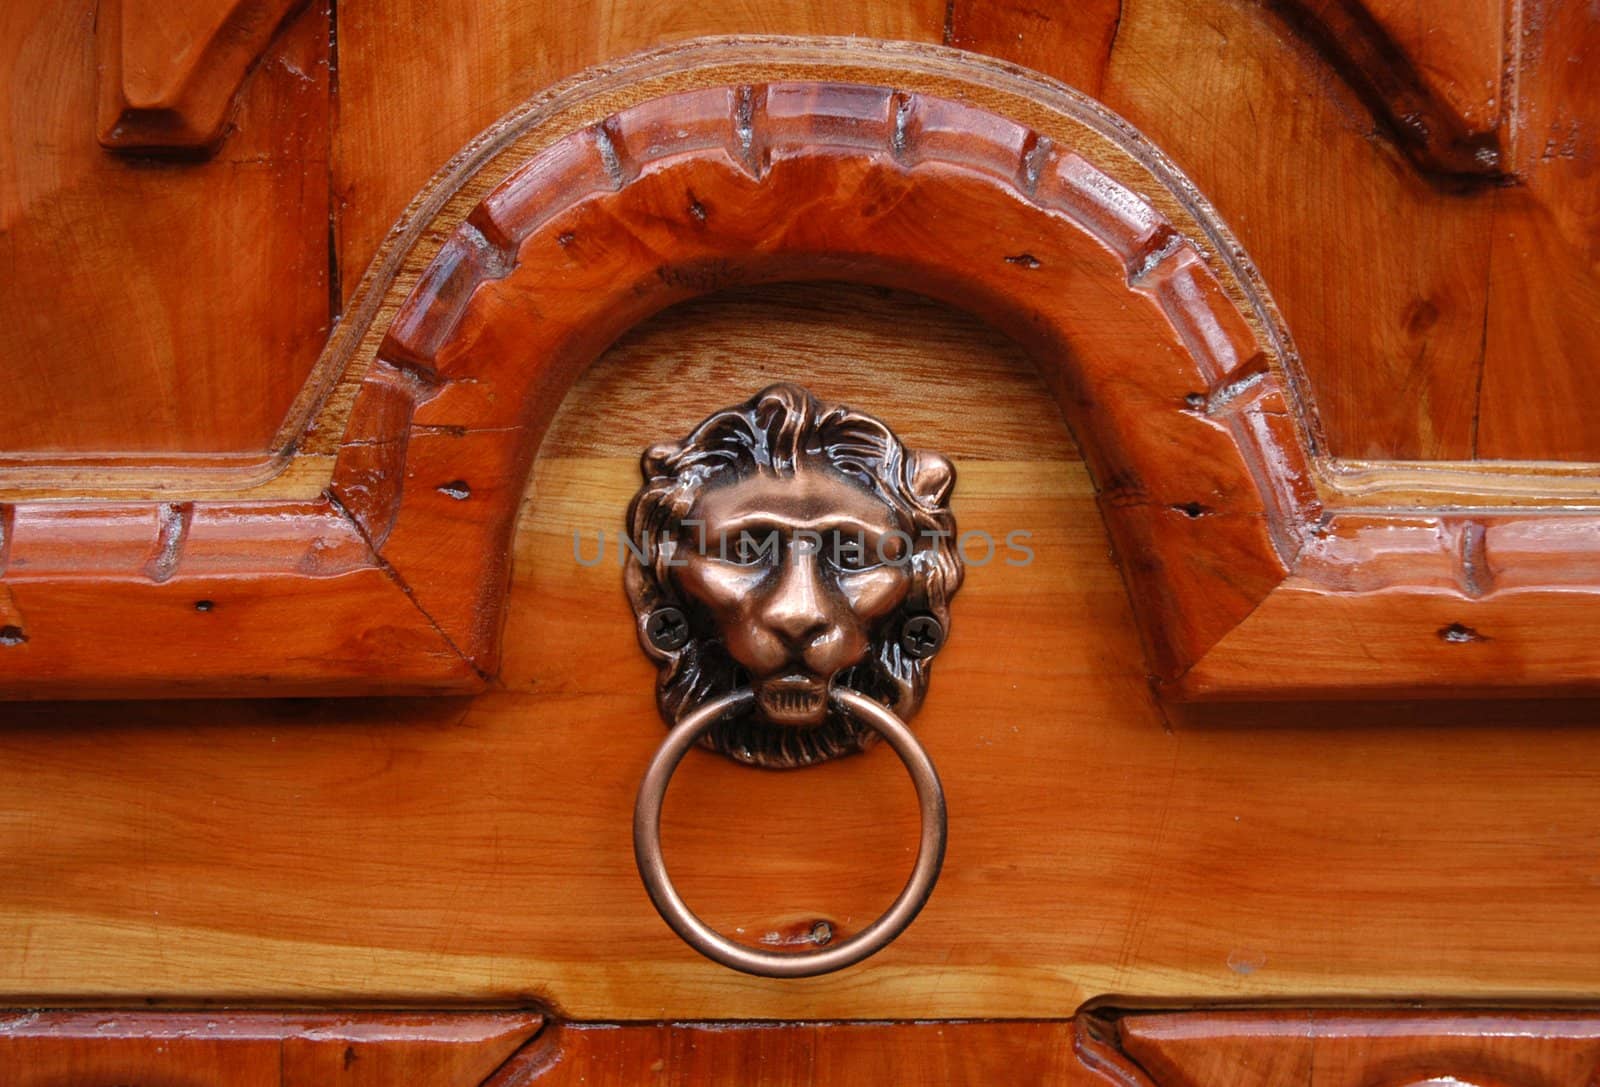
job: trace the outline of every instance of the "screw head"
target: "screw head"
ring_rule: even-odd
[[[915,659],[925,659],[934,655],[942,645],[944,638],[944,630],[941,624],[931,616],[922,615],[909,618],[902,628],[900,642],[902,650],[909,656]]]
[[[690,631],[686,616],[679,608],[669,606],[658,609],[651,613],[646,621],[645,632],[652,646],[661,651],[670,652],[681,648],[688,642]]]

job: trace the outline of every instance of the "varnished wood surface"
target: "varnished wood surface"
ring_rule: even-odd
[[[96,1087],[107,1083],[170,1087],[478,1087],[539,1031],[544,1017],[526,1012],[401,1013],[397,1012],[287,1013],[217,1010],[194,1013],[119,1010],[0,1012],[0,1087]]]
[[[1600,1025],[1591,1012],[1483,1011],[1394,1011],[1282,1010],[1127,1016],[1118,1020],[1116,1033],[1122,1049],[1159,1087],[1390,1087],[1589,1087],[1600,1075]]]
[[[1100,1012],[1070,1020],[886,1023],[553,1023],[541,1029],[540,1016],[514,1013],[270,1013],[222,1010],[206,1013],[114,1011],[26,1013],[0,1018],[0,1086],[88,1087],[110,1081],[205,1087],[400,1087],[529,1087],[666,1085],[748,1087],[1020,1083],[1103,1087],[1586,1087],[1600,1071],[1600,1021],[1588,1012],[1541,1011],[1279,1009],[1235,1012],[1200,1010],[1180,1012]]]
[[[192,455],[217,468],[229,453],[255,461],[293,437],[277,433],[329,322],[379,250],[384,234],[428,177],[498,115],[558,80],[640,49],[710,33],[834,34],[947,44],[1025,64],[1101,98],[1179,161],[1253,254],[1294,328],[1335,455],[1360,459],[1600,459],[1591,382],[1583,380],[1594,343],[1596,213],[1584,182],[1597,156],[1592,59],[1600,33],[1587,6],[1474,0],[1440,19],[1429,5],[1348,0],[1197,6],[1170,0],[1077,4],[1051,11],[1005,1],[693,6],[653,0],[615,0],[576,7],[481,0],[444,9],[403,4],[305,8],[272,40],[285,0],[213,0],[170,10],[129,0],[9,7],[3,72],[18,109],[9,109],[4,251],[23,291],[9,293],[7,363],[14,385],[0,426],[6,450],[39,456],[92,452],[100,463],[143,452]],[[135,151],[204,153],[234,128],[239,138],[226,163],[108,157],[85,133]],[[174,252],[169,240],[203,221],[211,244]],[[118,295],[134,274],[141,305]],[[71,249],[70,277],[50,256]]]
[[[6,330],[0,349],[0,468],[17,460],[82,466],[154,459],[168,477],[181,474],[188,454],[211,468],[262,462],[331,329],[328,252],[330,95],[328,9],[322,2],[309,4],[266,47],[227,118],[232,134],[208,160],[106,150],[99,142],[97,112],[104,81],[116,81],[95,32],[97,12],[104,7],[106,35],[117,33],[116,13],[145,7],[134,0],[18,0],[0,7],[0,262],[0,323]],[[165,37],[144,42],[130,29],[129,63],[146,63],[173,46]],[[171,30],[180,35],[215,5],[168,5]]]
[[[240,91],[272,39],[303,0],[237,0],[216,4],[166,5],[140,0],[102,0],[96,11],[94,30],[100,59],[99,140],[106,148],[151,152],[208,152],[224,139]]]
[[[781,1085],[934,1084],[967,1085],[1048,1083],[1062,1087],[1150,1087],[1134,1068],[1110,1047],[1088,1038],[1083,1025],[1065,1022],[926,1023],[910,1024],[695,1024],[606,1026],[577,1024],[556,1026],[512,1060],[488,1087],[567,1087],[625,1087],[648,1082],[669,1087],[777,1087]]]
[[[301,399],[311,419],[291,461],[332,471],[326,491],[300,506],[203,501],[121,506],[63,503],[77,492],[39,480],[5,513],[5,691],[13,697],[139,693],[165,678],[194,693],[356,693],[383,689],[471,691],[498,670],[510,534],[527,467],[559,398],[593,355],[636,321],[670,303],[736,285],[836,277],[916,289],[989,319],[1031,351],[1081,443],[1158,683],[1184,697],[1452,693],[1479,688],[1541,695],[1590,692],[1600,680],[1585,596],[1600,590],[1592,553],[1594,482],[1564,471],[1365,465],[1359,473],[1318,454],[1315,415],[1278,314],[1251,264],[1193,189],[1152,147],[1092,101],[1019,72],[928,48],[738,39],[665,50],[575,84],[506,118],[432,187],[400,230],[317,368],[326,400]],[[319,620],[320,644],[287,655],[270,627],[247,622],[193,675],[174,664],[211,648],[209,628],[162,621],[173,594],[228,604],[228,617],[266,596],[291,616],[313,614],[307,588],[387,617],[372,639]],[[1319,632],[1315,669],[1280,677],[1262,674],[1256,618],[1280,615]],[[1346,575],[1367,544],[1433,520],[1436,549],[1380,547],[1383,577]],[[212,526],[232,579],[201,583],[214,570],[190,552],[187,525]],[[86,658],[75,649],[103,629],[98,617],[130,627],[121,650]],[[356,535],[369,553],[331,569],[324,554],[328,537]],[[1376,638],[1347,617],[1370,612],[1392,617]],[[392,686],[374,682],[398,652],[408,658]],[[146,634],[158,627],[174,641],[153,660]],[[1494,652],[1460,652],[1457,627]],[[1435,570],[1453,562],[1461,574],[1441,588]],[[789,78],[745,83],[752,69]],[[255,550],[264,536],[276,539],[270,560]]]
[[[587,373],[552,426],[520,524],[504,667],[497,687],[476,699],[7,705],[0,728],[0,992],[8,1003],[71,1000],[543,1001],[583,1019],[1062,1016],[1096,996],[1148,1000],[1367,998],[1583,999],[1600,988],[1600,880],[1591,858],[1600,712],[1592,703],[1439,703],[1161,707],[1149,690],[1141,650],[1083,464],[1024,358],[926,303],[899,324],[903,296],[815,287],[702,303],[637,330]],[[939,387],[948,411],[928,414],[872,402],[912,445],[949,450],[957,462],[956,518],[963,528],[1032,530],[1033,564],[970,568],[927,702],[915,724],[949,791],[950,845],[944,874],[924,914],[882,955],[839,976],[795,983],[744,978],[697,958],[655,916],[634,872],[628,829],[637,782],[663,733],[611,545],[604,565],[575,563],[572,534],[616,529],[638,481],[635,448],[697,420],[698,399],[681,395],[659,418],[625,409],[650,374],[725,393],[732,359],[760,359],[757,383],[786,376],[843,398],[859,387],[862,351],[904,367],[920,397]],[[665,855],[689,903],[727,932],[780,939],[827,917],[843,933],[879,912],[902,884],[917,837],[912,789],[888,750],[806,772],[770,775],[691,753],[666,801]],[[969,419],[1032,419],[1034,435],[999,427],[973,438]],[[765,352],[767,322],[787,330],[788,354]],[[1275,660],[1298,660],[1306,650],[1280,644]],[[982,381],[943,378],[970,365]]]

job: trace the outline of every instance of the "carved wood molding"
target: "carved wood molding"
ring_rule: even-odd
[[[1282,1084],[1306,1084],[1310,1087],[1571,1087],[1595,1083],[1600,1073],[1600,1023],[1590,1013],[1523,1011],[1361,1011],[1330,1009],[1129,1014],[1116,1021],[1118,1047],[1161,1087],[1189,1087],[1225,1083],[1238,1087],[1277,1087]]]
[[[0,1064],[15,1087],[72,1082],[152,1081],[299,1085],[412,1083],[454,1087],[627,1083],[693,1084],[912,1082],[944,1083],[1045,1082],[1080,1087],[1490,1087],[1567,1087],[1593,1083],[1600,1072],[1600,1021],[1584,1013],[1524,1011],[1375,1011],[1286,1009],[1083,1014],[1071,1020],[797,1024],[774,1023],[628,1024],[544,1023],[542,1015],[520,1012],[258,1012],[57,1011],[0,1015]]]
[[[307,388],[297,456],[327,462],[330,482],[318,498],[149,505],[15,503],[0,520],[0,625],[15,633],[0,651],[0,683],[11,696],[192,691],[227,694],[472,689],[495,669],[512,523],[531,461],[560,398],[584,366],[630,325],[671,303],[733,285],[793,279],[850,279],[913,289],[975,311],[1034,351],[1083,447],[1158,680],[1185,697],[1592,689],[1600,684],[1591,602],[1600,588],[1595,512],[1514,507],[1539,500],[1494,471],[1439,470],[1464,513],[1414,497],[1399,508],[1357,512],[1317,456],[1315,416],[1282,324],[1243,253],[1194,188],[1143,138],[1090,100],[1020,69],[935,47],[732,38],[659,51],[569,83],[508,117],[471,145],[412,204]],[[1259,663],[1286,645],[1304,646],[1290,675],[1273,675]],[[1365,503],[1416,483],[1366,479]]]
[[[540,1033],[545,1017],[535,1012],[332,1012],[79,1010],[0,1013],[0,1082],[16,1087],[50,1084],[127,1083],[270,1085],[277,1087],[323,1087],[335,1083],[356,1087],[390,1087],[399,1083],[434,1087],[476,1087],[493,1079],[505,1062]]]
[[[219,3],[166,4],[129,0],[101,0],[95,21],[100,73],[97,138],[105,148],[121,151],[169,151],[201,153],[213,150],[224,138],[238,93],[278,30],[306,0],[223,0]]]

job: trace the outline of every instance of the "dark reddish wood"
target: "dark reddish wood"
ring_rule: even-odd
[[[434,1087],[477,1087],[541,1029],[543,1016],[527,1012],[403,1013],[287,1013],[216,1010],[205,1012],[74,1011],[19,1012],[0,1017],[0,1084],[4,1087],[75,1087],[113,1083],[161,1084],[165,1087],[391,1087],[400,1084]]]
[[[108,148],[124,151],[213,151],[224,137],[239,92],[277,31],[306,0],[197,0],[179,5],[143,0],[100,0],[94,25],[100,62],[99,141]]]
[[[1037,4],[955,0],[951,32],[957,44],[1019,63],[1092,93],[1168,153],[1205,194],[1254,259],[1294,335],[1327,443],[1321,451],[1343,457],[1465,460],[1473,456],[1494,185],[1483,179],[1445,185],[1420,171],[1394,143],[1382,101],[1359,96],[1351,85],[1368,81],[1361,69],[1317,49],[1266,4],[1091,4],[1044,10]],[[1496,109],[1467,95],[1499,80],[1502,33],[1499,0],[1476,0],[1453,7],[1448,21],[1417,5],[1374,0],[1364,6],[1396,49],[1395,60],[1421,74],[1427,97],[1475,131],[1493,125]],[[1543,438],[1547,448],[1571,447],[1585,423],[1575,414]]]
[[[1076,1019],[899,1023],[544,1024],[539,1014],[512,1012],[412,1013],[135,1012],[93,1011],[19,1013],[0,1020],[0,1083],[7,1087],[124,1082],[241,1087],[386,1087],[400,1083],[444,1087],[525,1087],[671,1085],[762,1087],[795,1084],[938,1083],[942,1084],[1047,1083],[1071,1087],[1570,1087],[1589,1085],[1600,1075],[1600,1020],[1581,1012],[1280,1010],[1089,1014]]]
[[[608,1026],[565,1024],[554,1027],[516,1056],[485,1087],[585,1085],[589,1087],[632,1087],[643,1082],[672,1087],[775,1087],[779,1085],[916,1084],[986,1085],[1000,1083],[1045,1083],[1067,1087],[1154,1087],[1103,1035],[1098,1021],[1054,1021],[885,1023],[640,1025]]]
[[[1119,1021],[1117,1034],[1124,1050],[1162,1087],[1375,1087],[1587,1087],[1600,1079],[1600,1022],[1590,1013],[1492,1011],[1470,1012],[1286,1010],[1175,1014],[1129,1015]]]

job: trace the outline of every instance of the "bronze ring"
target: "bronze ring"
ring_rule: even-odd
[[[901,718],[874,701],[846,688],[829,691],[835,706],[875,729],[904,761],[916,787],[921,815],[921,835],[917,857],[910,878],[887,912],[857,934],[823,950],[795,953],[766,952],[729,940],[702,922],[686,905],[667,874],[660,841],[660,815],[668,783],[680,761],[699,736],[728,713],[747,707],[755,698],[749,689],[740,689],[699,707],[676,725],[656,753],[640,786],[634,817],[634,851],[642,880],[659,914],[680,937],[701,954],[735,970],[760,976],[790,978],[815,976],[843,969],[872,955],[900,935],[924,906],[941,871],[946,839],[946,806],[942,787],[932,761]]]

